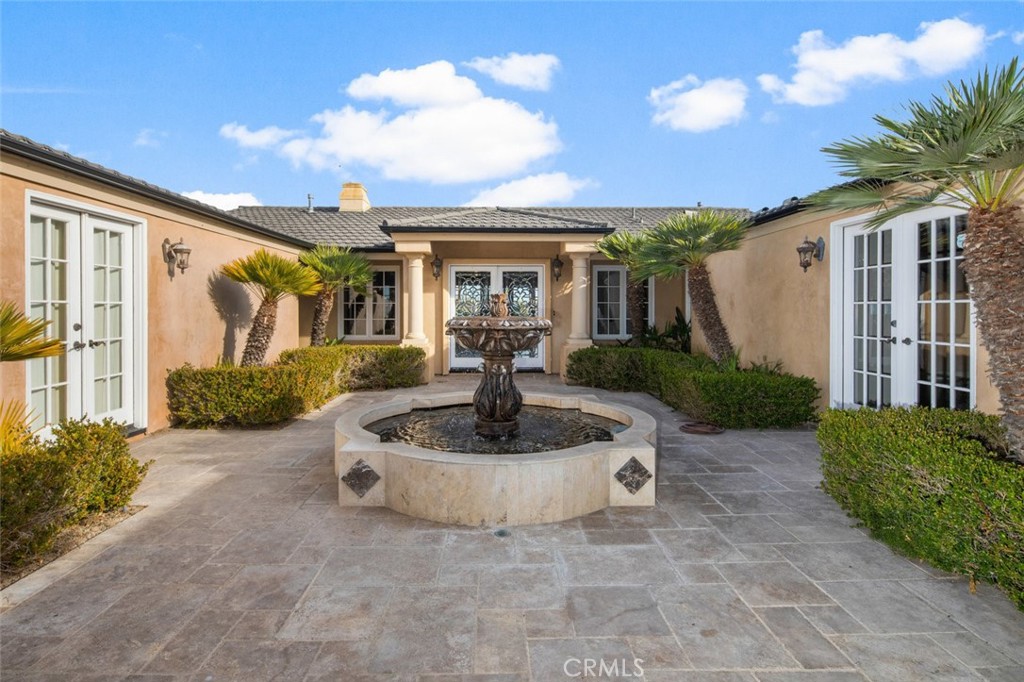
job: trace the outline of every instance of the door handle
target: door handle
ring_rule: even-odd
[[[905,345],[911,345],[913,342],[911,338],[909,337],[904,337],[901,342]]]
[[[76,341],[72,344],[71,344],[68,350],[80,350],[86,346],[86,344],[80,341]]]
[[[91,348],[95,348],[100,346],[105,345],[106,341],[95,341],[90,339],[88,342],[88,346]]]
[[[886,342],[894,345],[897,343],[897,337],[893,336],[889,338],[884,340],[883,341],[884,344]]]

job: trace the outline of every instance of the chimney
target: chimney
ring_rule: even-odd
[[[371,207],[365,187],[360,183],[351,182],[353,183],[344,183],[341,191],[339,195],[339,210],[342,212],[367,212]]]

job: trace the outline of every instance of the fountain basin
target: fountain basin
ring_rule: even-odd
[[[398,442],[382,443],[377,435],[362,428],[376,421],[412,411],[457,405],[472,405],[472,393],[460,392],[399,399],[346,412],[335,424],[335,472],[339,477],[339,503],[343,506],[384,506],[404,514],[433,521],[472,526],[509,526],[553,522],[577,517],[611,506],[653,506],[655,502],[655,468],[656,420],[646,413],[628,406],[600,401],[594,396],[525,395],[524,404],[569,409],[602,416],[627,425],[609,441],[599,441],[561,450],[524,454],[492,455],[437,451]]]

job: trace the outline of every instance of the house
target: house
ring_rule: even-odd
[[[513,314],[544,316],[553,320],[553,334],[535,350],[517,359],[518,370],[562,374],[569,352],[596,343],[615,343],[629,338],[632,321],[626,318],[625,268],[599,255],[594,242],[613,231],[649,228],[671,215],[700,207],[625,208],[373,207],[362,184],[345,183],[336,206],[244,207],[225,212],[1,130],[2,231],[0,281],[5,297],[23,302],[32,316],[45,316],[69,346],[66,357],[0,366],[2,395],[26,398],[44,424],[66,416],[113,417],[152,432],[168,425],[164,380],[167,370],[187,363],[204,365],[238,357],[255,307],[245,290],[217,274],[221,265],[261,247],[291,257],[316,243],[338,244],[365,253],[375,269],[371,296],[341,291],[328,328],[346,343],[398,343],[422,347],[428,355],[427,376],[477,369],[479,358],[455,346],[444,333],[444,322],[452,316],[482,313],[490,292],[507,291]],[[812,212],[796,198],[752,215],[753,225],[741,249],[711,257],[709,264],[723,318],[745,363],[781,360],[788,371],[814,377],[823,388],[822,404],[875,406],[914,403],[998,411],[998,395],[987,376],[987,355],[976,331],[960,265],[966,212],[956,208],[935,208],[909,214],[871,234],[862,228],[866,216]],[[282,349],[307,344],[314,301],[283,301],[269,360]],[[684,282],[649,280],[645,323],[663,326],[688,307]],[[820,237],[823,247],[807,269],[800,267],[795,247]],[[191,247],[187,270],[178,268],[175,244]],[[694,349],[704,346],[698,325],[694,327]]]
[[[427,351],[429,375],[477,369],[480,357],[456,346],[444,333],[444,322],[454,316],[485,314],[489,292],[507,292],[513,314],[547,317],[553,321],[553,334],[534,351],[517,359],[518,370],[561,374],[568,353],[596,342],[613,343],[630,338],[632,322],[626,317],[626,272],[624,267],[601,256],[594,244],[613,231],[644,229],[676,213],[699,210],[695,207],[632,208],[372,207],[366,189],[359,183],[344,184],[336,207],[242,207],[231,211],[236,216],[301,240],[349,246],[365,253],[375,269],[373,295],[369,301],[351,291],[343,292],[327,326],[348,343],[401,343],[421,346]],[[644,325],[674,320],[676,308],[686,308],[683,282],[651,280],[647,284],[648,313]],[[308,334],[313,302],[300,303],[300,334]]]
[[[156,431],[169,424],[165,383],[167,371],[184,364],[211,365],[224,357],[239,358],[255,306],[243,287],[219,275],[220,265],[261,248],[294,258],[309,243],[0,129],[0,288],[3,298],[22,303],[30,315],[52,321],[50,332],[66,341],[66,355],[20,363],[0,363],[0,392],[5,400],[20,399],[30,406],[37,426],[86,415],[95,419],[110,417],[130,425],[133,431]],[[283,301],[271,354],[299,344],[298,302]],[[175,244],[191,248],[185,269],[179,268]]]

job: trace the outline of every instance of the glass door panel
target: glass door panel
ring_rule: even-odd
[[[884,407],[892,404],[892,348],[894,336],[893,327],[893,290],[892,229],[883,229],[875,232],[853,234],[851,246],[852,264],[852,289],[848,295],[852,318],[850,345],[852,349],[852,372],[848,372],[850,401],[854,406]]]
[[[489,315],[490,294],[500,292],[507,294],[510,316],[543,316],[543,292],[541,287],[543,268],[539,266],[451,266],[451,310],[454,316],[466,316]],[[478,352],[466,350],[452,342],[450,354],[450,367],[454,369],[475,369],[481,365],[481,357]],[[542,369],[544,365],[543,343],[536,348],[516,354],[515,365],[518,369]]]

